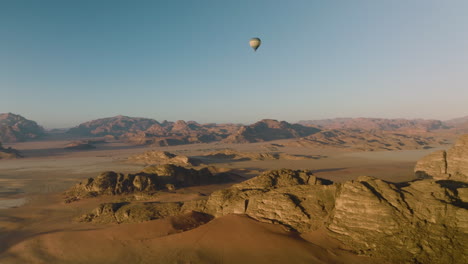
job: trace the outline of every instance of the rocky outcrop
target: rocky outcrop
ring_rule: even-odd
[[[335,208],[327,227],[331,232],[330,234],[347,245],[351,245],[356,252],[364,255],[385,257],[393,263],[464,263],[468,260],[465,246],[468,241],[468,213],[466,199],[467,184],[450,181],[421,180],[408,183],[401,187],[371,177],[362,177],[355,181],[347,182],[339,186],[336,197]]]
[[[278,122],[280,121],[269,119],[264,119],[254,124],[247,126],[243,126],[235,133],[226,138],[223,142],[232,143],[244,143],[259,142],[283,139],[298,138],[310,135],[321,130],[311,127],[307,127],[297,124],[290,124],[284,121]]]
[[[459,137],[453,147],[446,151],[444,150],[440,150],[432,153],[426,156],[417,163],[414,170],[417,178],[431,178],[439,180],[444,180],[446,179],[463,181],[468,182],[468,134]]]
[[[90,214],[83,216],[94,219],[108,212],[119,222],[143,220],[192,211],[203,213],[218,217],[230,214],[245,214],[259,221],[280,224],[302,233],[324,228],[334,237],[358,254],[386,258],[392,263],[467,263],[466,246],[468,239],[468,183],[447,180],[437,181],[431,179],[417,180],[402,184],[394,184],[370,177],[360,177],[356,180],[343,183],[335,183],[313,176],[310,171],[285,169],[266,172],[256,177],[223,190],[214,192],[206,199],[181,203],[120,205],[110,204],[102,205]],[[143,216],[134,218],[129,217],[133,214]]]
[[[447,152],[444,150],[438,150],[427,155],[422,159],[418,161],[415,167],[414,171],[417,178],[432,178],[438,180],[444,179],[448,179],[450,177],[447,173]]]
[[[183,167],[170,164],[149,166],[145,168],[140,172],[127,174],[119,173],[112,171],[103,172],[94,178],[90,178],[77,184],[69,190],[65,192],[65,202],[72,202],[83,198],[101,195],[115,195],[141,193],[152,194],[159,190],[168,190],[172,191],[176,187],[184,187],[197,185],[219,183],[229,181],[229,174],[223,173],[217,173],[213,174],[208,168],[203,168],[199,170],[189,169]]]
[[[331,130],[324,130],[309,136],[300,139],[288,144],[294,145],[318,148],[339,148],[357,151],[369,151],[392,150],[401,150],[422,149],[429,148],[434,145],[445,144],[445,141],[431,136],[408,135],[392,132],[387,132],[380,130],[344,129],[333,129]]]
[[[212,160],[221,160],[236,161],[259,160],[277,160],[281,159],[288,160],[296,160],[315,159],[319,159],[325,156],[315,155],[314,156],[308,155],[294,155],[285,153],[271,152],[243,152],[237,151],[230,149],[219,151],[209,153],[199,157],[209,161]]]
[[[335,188],[330,181],[317,178],[309,171],[305,170],[295,170],[284,169],[266,172],[254,178],[233,186],[230,188],[212,193],[202,208],[202,211],[216,216],[220,216],[233,213],[240,214],[246,214],[253,218],[263,222],[274,223],[278,223],[299,231],[304,231],[312,229],[316,229],[323,225],[326,218],[333,208]]]
[[[162,165],[155,165],[146,167],[142,172],[150,174],[154,174],[158,175],[158,179],[160,179],[165,183],[173,184],[178,187],[184,187],[205,184],[210,184],[224,182],[228,180],[220,175],[214,174],[207,168],[202,168],[198,170],[194,169],[189,169],[179,166],[168,164]]]
[[[150,203],[149,202],[143,203],[134,203],[122,202],[120,203],[110,203],[102,204],[90,213],[82,216],[79,221],[85,222],[106,223],[110,223],[114,222],[119,223],[132,223],[158,219],[179,214],[183,203],[160,203],[156,202]]]
[[[5,142],[17,142],[24,141],[41,137],[45,135],[44,129],[35,122],[27,119],[21,116],[10,113],[6,113],[4,114],[0,114],[0,141]]]
[[[1,141],[0,144],[0,160],[3,159],[11,159],[20,158],[22,157],[20,153],[17,150],[10,147],[9,148],[5,148],[3,147]]]
[[[148,165],[159,164],[171,164],[185,166],[196,166],[201,164],[201,161],[187,156],[181,155],[177,155],[169,152],[163,151],[148,151],[144,153],[131,156],[128,158],[128,162],[132,163]]]

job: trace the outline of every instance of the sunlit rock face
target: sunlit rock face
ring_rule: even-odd
[[[468,181],[468,135],[462,135],[448,151],[442,150],[434,152],[426,156],[418,162],[415,167],[415,173],[418,178],[430,178],[438,180],[445,180]]]
[[[468,193],[468,183],[447,180],[437,181],[430,179],[420,180],[398,185],[390,183],[371,177],[363,176],[354,181],[333,184],[312,175],[309,171],[276,170],[264,173],[252,179],[223,190],[215,192],[203,203],[198,205],[199,210],[217,217],[233,213],[247,215],[259,221],[281,224],[302,233],[325,227],[330,234],[359,254],[386,258],[395,263],[465,263],[464,245],[468,242],[468,213],[467,209]]]
[[[104,204],[89,213],[82,216],[81,221],[126,223],[144,221],[183,214],[189,212],[197,212],[215,217],[219,217],[230,214],[245,214],[261,222],[279,224],[301,233],[325,228],[331,236],[341,241],[350,249],[359,254],[388,259],[392,263],[467,263],[466,246],[468,239],[468,184],[458,181],[425,179],[396,185],[375,178],[363,176],[356,180],[343,183],[333,183],[313,176],[310,171],[283,169],[265,172],[256,177],[226,189],[214,192],[206,199],[185,202],[167,203],[122,203]],[[132,186],[144,190],[145,180],[135,177]],[[98,188],[113,186],[113,182],[101,180]]]
[[[412,182],[400,187],[380,180],[367,177],[362,177],[357,180],[345,183],[341,187],[336,198],[335,208],[328,228],[331,232],[330,234],[346,244],[351,246],[359,253],[372,256],[383,256],[397,263],[407,262],[422,263],[466,263],[465,245],[468,241],[468,215],[466,199],[466,195],[468,184],[450,181],[421,180]]]

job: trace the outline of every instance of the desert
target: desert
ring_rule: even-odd
[[[466,204],[468,142],[463,134],[435,132],[430,135],[398,134],[406,143],[404,149],[392,133],[341,129],[339,141],[347,144],[337,144],[336,133],[322,132],[320,127],[308,128],[267,119],[251,126],[267,125],[252,130],[248,137],[257,140],[227,140],[229,136],[214,142],[177,144],[164,146],[151,142],[142,145],[128,140],[123,131],[108,129],[106,134],[48,133],[37,139],[20,142],[11,141],[3,144],[3,152],[16,154],[0,161],[1,191],[0,203],[1,217],[1,263],[127,263],[135,260],[139,263],[266,263],[272,261],[302,263],[398,263],[402,262],[463,263],[466,259],[463,241],[467,241]],[[238,132],[231,133],[237,138],[246,132],[245,126],[238,126]],[[359,148],[366,137],[374,148]],[[311,141],[311,137],[321,144],[297,144],[297,142]],[[378,145],[368,133],[380,135]],[[149,121],[124,117],[137,123]],[[277,139],[277,130],[284,131]],[[295,133],[296,129],[308,132]]]
[[[194,264],[464,264],[468,263],[468,88],[468,1],[407,0],[377,1],[270,1],[266,0],[206,1],[87,1],[0,1],[0,264],[125,264],[129,263]]]

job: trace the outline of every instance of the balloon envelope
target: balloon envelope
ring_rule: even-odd
[[[261,40],[258,38],[251,38],[249,42],[250,46],[254,49],[255,52],[261,44]]]

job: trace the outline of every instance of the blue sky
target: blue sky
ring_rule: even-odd
[[[39,1],[1,0],[0,5],[0,112],[18,113],[49,128],[73,126],[88,120],[122,114],[164,120],[195,120],[201,122],[253,122],[263,118],[272,118],[290,121],[339,117],[427,118],[445,119],[468,115],[468,1],[407,0],[275,1],[207,1],[171,0],[165,1],[43,0]],[[250,37],[260,37],[263,43],[256,53],[247,45]]]

